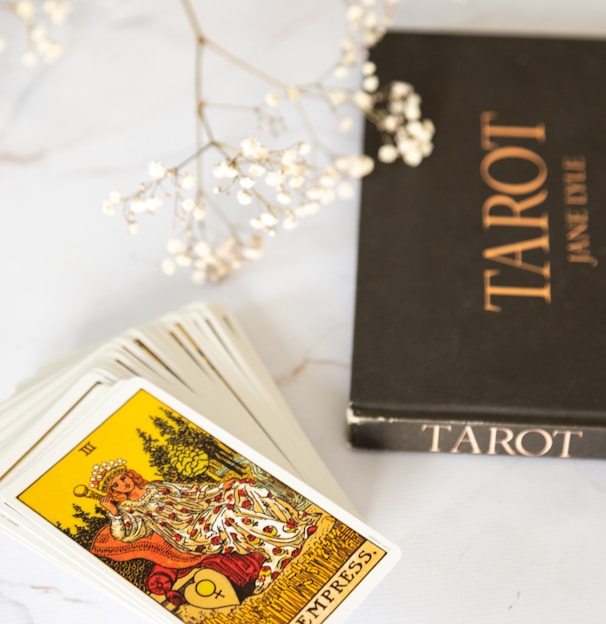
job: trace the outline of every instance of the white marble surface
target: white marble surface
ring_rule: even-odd
[[[351,622],[480,623],[538,622],[591,624],[604,621],[606,569],[606,462],[359,452],[346,447],[343,422],[348,393],[353,310],[357,202],[337,203],[294,232],[271,241],[266,256],[219,287],[195,287],[185,275],[167,278],[158,271],[168,222],[152,225],[137,238],[127,236],[121,223],[100,214],[100,201],[114,188],[129,190],[144,177],[146,163],[155,157],[173,163],[192,150],[191,40],[178,3],[164,0],[74,0],[75,11],[60,35],[67,49],[63,60],[52,66],[23,70],[14,59],[19,37],[12,22],[0,13],[0,35],[8,33],[9,48],[0,59],[0,258],[2,293],[0,311],[0,397],[8,397],[14,385],[48,360],[201,298],[228,305],[239,317],[313,443],[367,521],[399,544],[404,556],[396,569],[351,617]],[[217,39],[289,81],[304,81],[318,74],[332,57],[341,27],[341,5],[334,0],[198,2],[205,27]],[[0,534],[0,623],[5,624],[144,622],[141,617],[25,548]],[[602,0],[568,2],[552,0],[469,0],[466,5],[440,0],[401,1],[396,23],[413,28],[606,34],[606,6]],[[207,80],[234,96],[246,85],[236,76],[210,69]],[[359,142],[359,125],[352,137],[340,139],[344,150]]]

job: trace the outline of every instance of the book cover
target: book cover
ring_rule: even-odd
[[[569,457],[606,457],[606,116],[606,41],[588,40],[412,33],[389,33],[373,53],[382,85],[405,77],[423,97],[423,115],[436,123],[435,152],[417,168],[380,163],[362,185],[355,325],[348,433],[352,446],[434,452]],[[368,124],[364,149],[373,156],[381,144],[380,132]]]

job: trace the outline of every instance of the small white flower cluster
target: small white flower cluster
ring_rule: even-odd
[[[256,117],[257,122],[255,132],[260,133],[266,132],[271,136],[276,137],[286,131],[287,127],[285,118],[276,108],[279,102],[279,95],[276,93],[271,93],[266,96],[265,103],[254,108],[253,111]],[[270,104],[268,100],[273,101],[275,98],[276,104]]]
[[[190,220],[203,222],[206,212],[205,206],[190,196],[186,192],[194,188],[196,181],[194,176],[188,172],[180,173],[175,169],[170,169],[158,161],[154,161],[148,164],[148,174],[151,180],[140,184],[136,193],[127,197],[116,191],[112,192],[107,200],[103,201],[102,208],[104,213],[111,216],[115,213],[117,207],[121,207],[129,229],[132,234],[138,233],[140,225],[139,218],[143,215],[152,216],[164,205],[165,201],[173,200],[174,219],[179,224],[184,224]]]
[[[330,204],[339,196],[351,196],[353,190],[346,180],[352,167],[349,162],[340,161],[341,169],[332,163],[319,171],[310,165],[306,158],[312,149],[310,143],[302,142],[293,147],[281,150],[271,150],[253,136],[241,142],[239,151],[234,156],[215,164],[212,175],[223,184],[214,188],[215,193],[235,194],[239,205],[250,206],[255,210],[248,222],[252,228],[273,236],[279,223],[286,230],[294,229],[298,224],[298,218],[316,214],[322,205]]]
[[[395,81],[380,89],[374,63],[368,62],[363,65],[363,90],[354,94],[353,102],[379,130],[383,139],[383,144],[379,149],[377,157],[381,162],[391,163],[400,158],[408,165],[415,167],[433,152],[434,123],[428,119],[421,119],[421,98],[410,84],[402,81]]]
[[[208,209],[213,208],[212,201],[197,188],[197,181],[193,174],[180,168],[168,168],[162,162],[152,161],[148,167],[149,181],[140,184],[136,193],[127,197],[114,190],[101,206],[106,215],[114,215],[117,209],[121,209],[131,234],[137,234],[140,230],[142,217],[151,217],[166,204],[170,205],[172,212],[171,217],[180,234],[169,239],[167,246],[168,257],[163,260],[161,267],[164,274],[171,275],[180,267],[192,269],[192,282],[199,284],[208,281],[215,283],[223,279],[243,261],[257,259],[261,254],[261,236],[255,235],[246,237],[237,234],[231,229],[225,237],[216,232],[210,232],[206,222]],[[211,233],[217,240],[210,241]]]
[[[262,238],[257,235],[249,236],[245,239],[242,235],[230,234],[226,236],[214,246],[204,238],[204,233],[195,233],[190,229],[186,229],[181,236],[176,236],[168,240],[167,249],[169,256],[162,261],[161,268],[166,275],[172,275],[180,268],[190,268],[192,282],[196,284],[202,284],[206,282],[219,283],[245,262],[254,260],[262,256]]]
[[[278,107],[283,99],[289,102],[295,103],[299,101],[302,95],[301,90],[299,87],[291,85],[284,85],[283,93],[275,92],[275,91],[267,93],[265,97],[265,103],[269,108],[274,109]]]
[[[25,28],[26,44],[26,49],[21,58],[23,65],[29,67],[36,65],[40,61],[47,63],[52,63],[60,57],[64,48],[50,35],[49,28],[63,23],[72,8],[70,0],[18,0],[16,1],[4,1],[0,6],[21,20]],[[5,46],[5,41],[0,39],[0,52]]]
[[[335,78],[345,78],[353,68],[357,67],[360,62],[366,59],[368,49],[374,46],[382,39],[391,20],[393,12],[399,0],[346,0],[346,16],[352,34],[344,38],[341,43],[341,55],[334,71]]]
[[[227,157],[226,146],[219,148],[224,158],[213,166],[212,173],[218,184],[213,188],[213,195],[235,195],[237,203],[249,212],[247,234],[238,233],[236,226],[223,217],[223,226],[228,229],[226,235],[219,234],[221,222],[208,223],[208,212],[221,213],[211,197],[198,187],[195,176],[179,167],[169,168],[158,160],[148,164],[149,181],[139,184],[137,192],[127,197],[115,191],[102,204],[103,213],[111,216],[120,208],[132,234],[139,233],[142,217],[154,215],[167,202],[172,210],[172,219],[180,233],[169,239],[167,249],[169,256],[162,261],[161,269],[170,276],[180,268],[191,268],[193,283],[220,282],[244,262],[257,259],[262,253],[263,234],[274,237],[279,224],[286,230],[295,229],[300,218],[316,214],[322,205],[331,204],[337,197],[350,198],[355,192],[350,180],[366,176],[374,167],[373,159],[363,155],[337,157],[320,170],[310,165],[306,158],[312,149],[305,141],[285,150],[271,150],[253,136],[242,141],[238,149],[233,149],[233,156]]]

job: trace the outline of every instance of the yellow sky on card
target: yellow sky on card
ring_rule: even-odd
[[[137,428],[150,434],[156,439],[162,439],[149,416],[164,416],[160,408],[171,409],[147,392],[141,390],[110,416],[21,494],[19,499],[39,514],[54,524],[60,522],[63,527],[73,528],[79,523],[73,516],[73,503],[77,504],[92,514],[98,501],[85,497],[75,497],[74,488],[79,485],[89,486],[93,466],[110,460],[123,459],[127,461],[127,467],[140,473],[147,480],[159,479],[160,475],[150,464],[150,457],[144,452],[142,441],[138,434]],[[82,447],[96,447],[88,455]]]

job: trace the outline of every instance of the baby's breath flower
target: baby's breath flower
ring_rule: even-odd
[[[364,78],[363,84],[364,90],[368,92],[372,92],[376,91],[379,85],[379,81],[376,75],[372,75]]]
[[[188,197],[183,200],[181,205],[183,209],[186,213],[191,213],[194,209],[196,206],[196,204],[193,198],[189,197]]]
[[[194,176],[190,173],[186,173],[182,176],[181,181],[181,185],[183,189],[190,189],[194,187],[196,182],[196,180]]]
[[[415,167],[421,163],[423,159],[423,153],[420,148],[416,147],[416,148],[411,149],[406,152],[402,155],[404,162],[410,166]]]
[[[294,215],[290,215],[283,221],[282,225],[285,230],[289,231],[296,228],[298,226],[298,222],[295,217]]]
[[[347,6],[346,15],[352,34],[342,41],[340,64],[346,67],[352,67],[361,61],[365,61],[367,49],[374,46],[385,34],[387,25],[391,22],[393,11],[393,3],[388,0],[346,0]],[[374,73],[374,64],[366,62],[362,67],[363,75],[371,77]],[[371,92],[375,89],[367,89]]]
[[[21,0],[23,1],[16,2],[13,9],[16,15],[24,20],[30,20],[34,17],[35,13],[35,7],[34,2],[27,0]]]
[[[353,198],[354,194],[354,188],[352,184],[348,181],[343,181],[345,182],[341,182],[337,188],[337,192],[338,196],[342,199],[349,199]]]
[[[327,95],[329,102],[335,106],[343,104],[347,102],[347,92],[340,90],[331,90]]]
[[[216,164],[213,168],[213,174],[215,178],[220,179],[226,179],[235,178],[238,174],[238,170],[234,166],[229,163],[225,162],[221,162]]]
[[[334,72],[334,76],[339,79],[342,79],[346,77],[349,73],[349,69],[344,65],[340,64],[335,67]]]
[[[249,244],[240,248],[240,253],[243,259],[249,260],[253,260],[257,259],[262,256],[263,251],[261,246],[262,244],[262,240],[260,236],[253,236]]]
[[[37,64],[39,58],[35,52],[31,50],[27,50],[29,51],[24,52],[21,58],[22,64],[26,67],[32,67]]]
[[[302,204],[295,208],[295,214],[302,217],[311,216],[317,214],[320,208],[320,204],[314,201],[310,201]]]
[[[145,211],[147,207],[146,205],[146,201],[142,198],[136,195],[130,202],[129,208],[132,213],[136,214],[141,213]]]
[[[264,212],[260,215],[260,219],[264,225],[268,227],[272,227],[274,226],[279,222],[278,219],[273,213],[269,212]]]
[[[341,119],[339,123],[339,127],[342,132],[348,132],[353,128],[354,122],[353,118],[350,116],[346,116]]]
[[[395,133],[400,125],[400,120],[397,116],[393,115],[387,115],[384,119],[380,127],[390,133]]]
[[[353,102],[361,111],[366,111],[372,108],[373,104],[373,97],[368,93],[361,91],[354,93]]]
[[[55,24],[62,24],[65,20],[66,16],[71,12],[71,5],[69,1],[48,0],[43,3],[43,11],[48,14],[51,21]]]
[[[172,258],[165,258],[161,264],[161,268],[162,272],[169,276],[174,274],[176,272],[177,266],[175,262]]]
[[[424,158],[431,154],[433,147],[432,142],[435,131],[433,123],[429,120],[421,120],[421,99],[409,83],[398,81],[386,86],[372,94],[359,92],[354,95],[353,103],[364,112],[368,119],[374,123],[383,136],[383,143],[378,152],[378,159],[385,163],[392,163],[400,157],[408,166],[418,166]]]
[[[374,163],[373,159],[365,155],[358,155],[351,158],[348,163],[346,170],[353,179],[360,179],[371,173],[374,168]]]
[[[259,177],[263,176],[266,172],[266,168],[263,166],[257,163],[252,163],[248,168],[248,174],[253,177]]]
[[[277,194],[276,198],[279,204],[284,205],[290,205],[292,199],[289,193],[285,191],[282,191]]]
[[[284,175],[279,171],[270,171],[265,178],[265,182],[268,186],[273,187],[279,186],[283,183],[284,179]]]
[[[201,258],[204,258],[211,255],[212,251],[210,246],[207,241],[200,240],[196,242],[193,248],[193,251],[195,255]]]
[[[192,213],[192,215],[197,224],[205,220],[206,216],[206,210],[203,204],[197,204]]]
[[[267,157],[268,149],[259,142],[257,138],[253,137],[249,137],[241,142],[240,147],[241,145],[242,154],[247,157],[252,159],[261,160]]]
[[[170,238],[167,243],[167,250],[169,253],[174,255],[183,253],[187,247],[186,243],[182,240],[178,238]]]
[[[379,149],[378,153],[378,157],[381,162],[388,163],[392,163],[397,159],[399,155],[398,150],[394,145],[390,144],[383,144]]]
[[[295,162],[297,155],[297,151],[294,148],[288,149],[282,151],[281,156],[281,161],[282,165],[286,168],[290,167]]]
[[[254,197],[248,190],[242,189],[237,194],[237,199],[240,204],[244,206],[250,205],[253,201]]]
[[[151,161],[148,166],[148,173],[151,178],[155,179],[159,179],[163,178],[166,174],[167,170],[166,166],[162,163],[158,161]]]
[[[322,205],[328,205],[335,201],[336,197],[336,191],[332,188],[322,188],[320,194],[319,200]]]
[[[256,230],[260,230],[265,229],[265,227],[262,220],[258,217],[253,217],[255,218],[250,219],[249,223],[252,228]]]
[[[390,98],[395,99],[401,99],[406,97],[413,91],[412,86],[408,83],[400,81],[395,81],[391,83],[391,87]]]
[[[278,94],[273,92],[266,94],[265,99],[266,104],[271,107],[274,108],[278,106],[280,102],[280,98]]]
[[[312,147],[309,142],[305,141],[302,141],[298,144],[297,149],[299,154],[303,156],[307,155],[311,152],[312,148]]]
[[[373,76],[376,72],[376,68],[377,70],[375,63],[370,61],[366,61],[362,66],[362,72],[363,76]]]
[[[63,48],[52,36],[51,32],[55,26],[62,23],[71,9],[71,3],[66,0],[47,0],[43,2],[28,0],[17,0],[0,2],[0,10],[4,9],[22,22],[25,36],[25,50],[21,55],[22,64],[27,67],[34,67],[38,62],[53,63],[62,55]],[[3,49],[5,42],[2,38],[0,46],[0,51]]]
[[[193,260],[190,254],[183,252],[185,253],[180,253],[175,256],[175,262],[177,266],[182,267],[188,267],[192,264]]]
[[[301,175],[296,175],[298,176],[293,176],[289,179],[288,184],[292,189],[302,189],[306,182],[306,178],[305,177]]]
[[[295,102],[299,100],[301,96],[301,92],[299,88],[295,86],[289,86],[286,90],[286,95],[288,100],[292,102]]]
[[[102,209],[103,213],[109,216],[115,214],[115,205],[112,201],[107,200],[102,203]]]
[[[244,189],[249,189],[255,186],[255,180],[247,176],[243,177],[239,179],[240,186]]]

